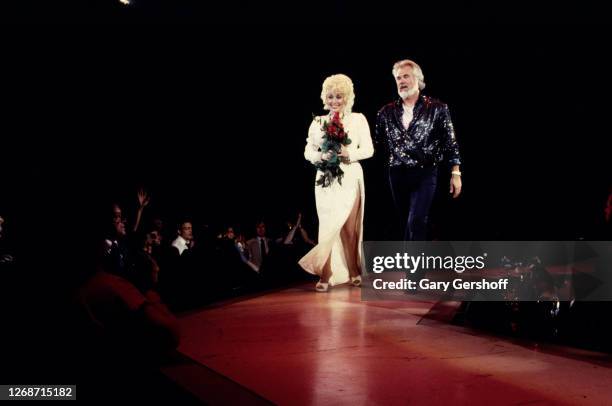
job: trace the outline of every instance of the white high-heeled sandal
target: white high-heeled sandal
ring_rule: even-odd
[[[351,277],[351,284],[356,287],[360,287],[362,283],[361,276],[360,274],[359,276],[353,277]]]
[[[324,283],[320,281],[316,283],[315,290],[318,292],[327,292],[329,288],[329,283]]]

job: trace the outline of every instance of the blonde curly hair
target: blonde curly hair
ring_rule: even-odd
[[[345,99],[344,113],[346,114],[351,113],[355,98],[353,83],[349,77],[343,74],[336,74],[330,76],[325,79],[322,86],[321,99],[323,101],[324,109],[329,111],[329,108],[326,102],[326,96],[331,92],[336,92],[342,94]]]

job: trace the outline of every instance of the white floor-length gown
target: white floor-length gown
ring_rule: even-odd
[[[360,198],[357,231],[359,235],[358,254],[357,263],[361,265],[363,232],[363,219],[365,199],[364,177],[362,167],[358,161],[373,156],[374,150],[368,124],[364,115],[360,113],[348,113],[341,120],[351,142],[347,147],[351,163],[340,165],[345,174],[340,185],[336,178],[329,187],[315,186],[315,193],[316,205],[319,222],[318,244],[299,260],[299,265],[307,271],[320,276],[327,259],[331,256],[330,264],[332,272],[329,282],[331,286],[349,282],[349,272],[340,233],[355,203],[356,198]],[[322,120],[331,121],[331,115],[314,118],[309,130],[304,155],[307,160],[313,163],[320,161],[322,153],[319,148],[323,142]],[[316,171],[315,182],[322,175],[322,171]]]

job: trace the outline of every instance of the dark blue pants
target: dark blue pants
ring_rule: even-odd
[[[411,168],[403,166],[389,168],[389,179],[393,200],[401,222],[404,226],[404,235],[403,237],[405,241],[425,241],[427,232],[428,216],[436,190],[438,171],[438,167],[416,168]]]

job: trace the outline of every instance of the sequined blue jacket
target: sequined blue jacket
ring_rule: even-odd
[[[442,164],[457,165],[461,164],[458,145],[447,105],[431,97],[420,95],[414,107],[412,120],[406,130],[402,123],[403,108],[401,98],[384,106],[377,114],[375,140],[379,150],[384,150],[386,163],[390,166],[422,167]]]

